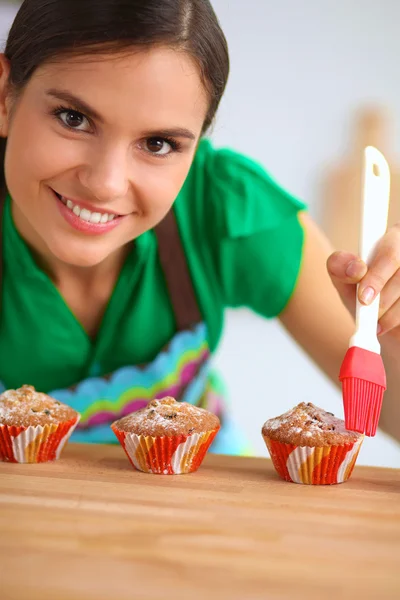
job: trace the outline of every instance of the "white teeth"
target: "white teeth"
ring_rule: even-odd
[[[63,197],[60,198],[66,206],[77,216],[83,220],[83,221],[88,222],[95,224],[104,224],[113,220],[117,215],[113,214],[104,213],[96,212],[92,212],[85,208],[81,208],[79,205],[75,204],[70,200]]]
[[[89,210],[85,209],[81,209],[80,214],[80,218],[87,222],[89,221],[91,217],[91,213]]]
[[[102,215],[98,212],[95,212],[91,214],[90,218],[90,222],[93,223],[97,224],[100,223]]]

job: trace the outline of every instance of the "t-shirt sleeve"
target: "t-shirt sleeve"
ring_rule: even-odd
[[[205,193],[210,211],[208,220],[213,239],[214,253],[224,304],[229,307],[247,307],[264,316],[272,318],[280,314],[287,304],[294,291],[301,267],[304,237],[304,232],[299,220],[299,212],[305,210],[305,205],[293,197],[278,185],[259,164],[231,150],[214,150],[209,147],[205,161]]]

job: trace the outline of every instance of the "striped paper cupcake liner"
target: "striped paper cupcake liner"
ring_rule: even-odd
[[[154,437],[139,435],[122,431],[112,425],[113,431],[121,444],[130,462],[135,469],[146,473],[169,475],[185,474],[196,471],[200,466],[210,446],[218,432],[219,428],[207,432],[188,435]]]
[[[286,481],[297,483],[319,485],[343,483],[348,480],[352,473],[364,438],[362,436],[357,442],[334,446],[314,447],[305,447],[282,443],[263,436],[275,468],[279,475]]]
[[[80,415],[66,422],[58,424],[50,424],[25,427],[20,427],[0,425],[0,461],[18,463],[40,463],[53,461],[59,458],[64,447],[79,421]]]

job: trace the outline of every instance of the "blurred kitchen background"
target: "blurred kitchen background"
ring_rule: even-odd
[[[329,234],[337,247],[354,248],[357,240],[360,150],[364,142],[377,144],[390,160],[394,183],[392,190],[392,219],[400,220],[399,177],[400,78],[398,74],[400,5],[399,0],[339,0],[332,2],[317,0],[281,0],[277,2],[265,0],[212,0],[229,42],[231,57],[231,77],[212,136],[216,144],[233,147],[259,160],[278,182],[295,195],[307,202],[311,213]],[[263,420],[281,413],[301,401],[311,401],[343,417],[341,395],[318,370],[275,321],[267,322],[244,309],[226,314],[226,331],[215,361],[228,386],[234,415],[250,439],[256,455],[267,455],[260,433]],[[375,438],[365,440],[358,463],[400,468],[400,446],[381,432]],[[19,2],[0,2],[0,44],[4,42]]]

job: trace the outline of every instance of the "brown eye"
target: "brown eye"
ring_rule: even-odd
[[[154,137],[152,138],[148,138],[145,143],[145,147],[148,152],[152,154],[165,155],[169,153],[172,149],[172,145],[165,140],[161,138]]]
[[[82,130],[87,130],[89,126],[88,120],[83,114],[73,110],[66,110],[64,111],[60,111],[58,115],[63,124],[69,128],[73,129]]]

